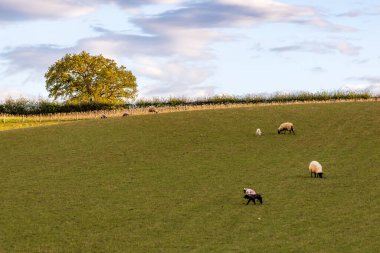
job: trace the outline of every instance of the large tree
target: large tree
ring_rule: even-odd
[[[80,54],[67,54],[61,59],[51,66],[49,68],[45,75],[46,81],[46,88],[49,93],[49,97],[55,98],[55,100],[59,98],[71,102],[97,102],[116,103],[125,101],[125,99],[134,99],[136,95],[137,91],[136,77],[123,66],[118,67],[115,61],[104,57],[102,55],[92,56],[83,50]]]

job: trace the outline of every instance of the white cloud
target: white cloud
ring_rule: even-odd
[[[361,83],[351,84],[347,84],[341,87],[342,90],[355,91],[367,91],[374,95],[380,95],[380,82],[378,83]]]
[[[321,67],[320,67],[315,67],[311,69],[312,72],[317,73],[322,73],[327,71],[323,68]]]
[[[137,57],[134,62],[138,65],[137,70],[143,75],[149,78],[154,79],[163,80],[165,76],[165,72],[162,65],[156,60],[152,58],[148,57]]]
[[[186,63],[179,60],[172,59],[168,61],[163,59],[144,57],[141,58],[138,58],[134,61],[137,66],[137,71],[138,75],[153,80],[150,85],[145,85],[142,93],[141,94],[142,97],[163,96],[167,97],[170,96],[189,96],[191,97],[207,95],[213,95],[216,87],[201,85],[209,76],[213,74],[211,68],[206,66],[199,66],[198,64]]]
[[[25,93],[20,90],[10,89],[0,87],[0,103],[4,101],[7,98],[14,98],[25,97]]]
[[[337,52],[341,54],[351,56],[355,56],[359,54],[361,48],[353,45],[345,41],[320,42],[312,41],[306,41],[304,42],[297,43],[290,45],[278,47],[272,48],[271,47],[270,51],[278,53],[292,52],[296,51],[303,52],[307,52],[319,54],[328,54],[332,53]]]
[[[94,11],[102,6],[102,5],[115,4],[123,8],[138,11],[139,8],[148,5],[173,5],[183,3],[185,0],[83,0],[79,1],[75,0],[48,0],[50,1],[42,0],[0,0],[0,21],[6,22],[35,19],[50,19],[66,17],[73,17],[82,16]]]
[[[338,25],[330,22],[315,8],[307,6],[290,4],[283,3],[279,1],[265,0],[248,1],[244,0],[217,0],[213,1],[200,1],[193,3],[190,2],[186,3],[180,8],[169,10],[150,17],[137,18],[132,21],[148,33],[156,33],[159,31],[154,27],[164,27],[168,28],[179,27],[186,29],[193,28],[225,28],[248,27],[266,23],[289,23],[313,26],[336,32],[342,32],[353,31],[354,29],[349,27]]]
[[[31,46],[19,47],[8,50],[0,54],[0,55],[3,60],[3,65],[7,64],[6,73],[9,74],[14,74],[19,72],[24,71],[32,70],[38,73],[43,71],[47,71],[48,67],[54,63],[57,60],[64,56],[65,53],[67,53],[67,49],[63,48],[59,48],[53,45],[40,45],[36,46]]]
[[[212,54],[209,48],[213,42],[225,40],[225,38],[222,34],[215,31],[210,31],[203,29],[173,29],[165,31],[165,35],[169,39],[167,40],[172,42],[168,45],[171,49],[173,53],[180,56],[198,59],[208,59],[212,58]]]
[[[336,15],[337,17],[341,17],[356,18],[362,16],[379,16],[380,14],[380,6],[378,5],[376,6],[374,6],[371,8],[358,9],[349,11]]]
[[[139,10],[145,6],[156,6],[156,8],[165,10],[164,6],[176,6],[176,8],[161,12],[156,15],[136,18],[134,23],[149,33],[151,32],[150,26],[161,23],[161,27],[171,27],[178,26],[182,28],[213,28],[218,27],[222,28],[235,27],[245,27],[267,22],[285,22],[299,24],[305,24],[319,27],[325,29],[329,29],[347,31],[351,28],[341,26],[331,23],[324,19],[317,9],[308,6],[287,4],[279,1],[267,0],[257,0],[253,1],[239,0],[192,1],[184,0],[84,0],[80,1],[74,0],[51,0],[47,1],[43,0],[0,0],[0,21],[15,21],[33,19],[71,17],[82,16],[94,11],[104,5],[114,4],[122,8]],[[138,11],[136,13],[143,14]],[[155,33],[159,33],[156,29]]]
[[[182,57],[187,59],[185,60],[194,59],[200,60],[211,59],[213,56],[211,48],[212,42],[226,40],[227,37],[216,31],[209,31],[201,29],[181,29],[177,28],[167,29],[163,27],[161,33],[150,35],[137,35],[121,34],[108,31],[104,31],[100,36],[84,39],[79,41],[77,47],[82,50],[87,50],[91,52],[117,57],[121,55],[128,57],[157,56],[155,57]]]
[[[218,0],[215,2],[232,6],[240,6],[256,11],[256,12],[267,13],[267,15],[270,19],[275,20],[292,17],[298,16],[313,16],[317,15],[316,10],[310,7],[299,6],[282,3],[277,1],[267,0],[258,0],[254,1],[240,0]]]
[[[362,91],[368,91],[375,95],[380,95],[380,76],[362,76],[360,77],[351,77],[346,79],[349,83],[341,87],[345,90]]]
[[[69,17],[80,16],[88,13],[94,10],[94,7],[77,1],[71,0],[64,1],[56,0],[51,0],[47,1],[43,0],[35,0],[31,1],[27,0],[0,0],[0,20],[7,21],[28,19],[37,18],[46,18]]]
[[[332,48],[334,48],[342,54],[349,55],[358,55],[360,50],[360,47],[358,47],[354,46],[349,43],[344,41],[341,41],[335,44],[332,43],[327,45],[331,47]]]
[[[134,6],[145,5],[164,4],[179,4],[184,2],[187,0],[103,0],[99,0],[99,2],[112,2],[122,6]]]

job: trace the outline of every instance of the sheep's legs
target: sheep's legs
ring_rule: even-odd
[[[255,201],[255,199],[253,198],[249,198],[249,199],[246,205],[248,205],[251,200],[254,204],[256,204]]]
[[[246,205],[248,205],[251,200],[256,206],[256,200],[258,200],[262,205],[263,202],[261,196],[256,196],[249,198],[249,199]]]

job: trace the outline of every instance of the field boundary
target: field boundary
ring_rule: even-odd
[[[79,120],[100,119],[103,114],[108,118],[122,117],[124,113],[128,113],[128,116],[136,116],[152,114],[155,114],[149,111],[149,107],[145,107],[143,108],[117,109],[118,110],[104,110],[85,112],[59,113],[52,114],[26,115],[19,115],[1,114],[0,124],[1,123],[5,124],[10,122],[15,123],[61,121],[74,121]],[[370,98],[368,99],[345,99],[317,101],[296,101],[255,103],[236,103],[216,104],[194,105],[165,106],[156,108],[159,114],[163,113],[167,113],[189,111],[214,110],[217,109],[240,108],[259,107],[268,106],[314,104],[329,104],[338,103],[361,102],[379,102],[379,98]]]

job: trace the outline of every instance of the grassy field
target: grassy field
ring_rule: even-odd
[[[376,102],[357,103],[290,105],[173,113],[100,120],[77,121],[72,123],[0,132],[0,252],[346,252],[380,252],[380,103]],[[242,189],[249,185],[264,196],[264,205],[245,205]],[[314,159],[324,165],[324,179],[309,178],[308,165]],[[296,135],[277,135],[276,128],[286,120],[295,124]],[[256,128],[262,128],[263,136],[255,136]]]

